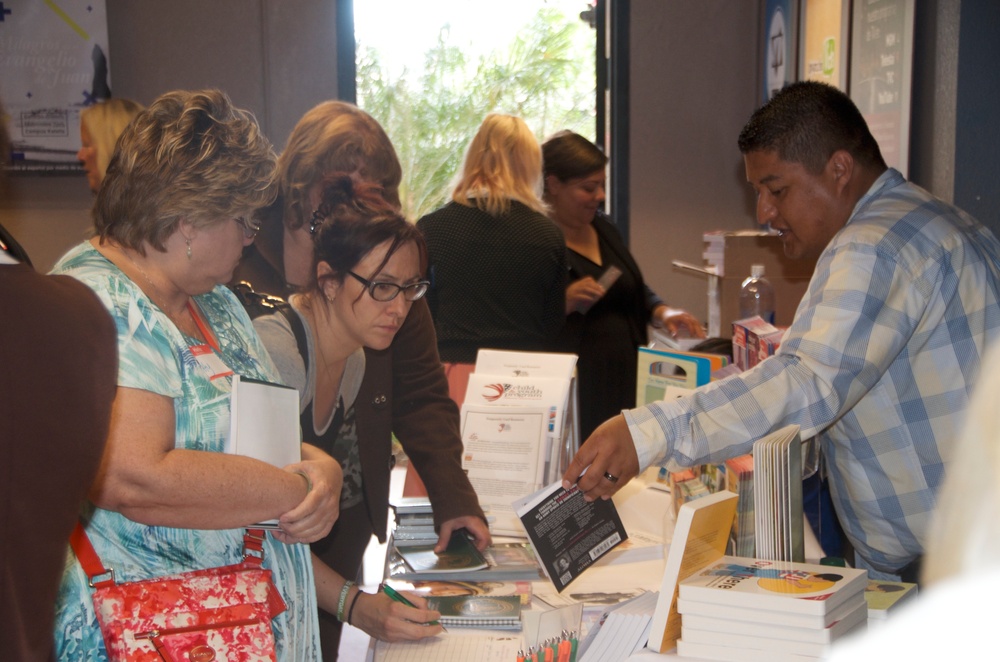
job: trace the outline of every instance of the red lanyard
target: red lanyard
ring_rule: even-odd
[[[214,334],[209,326],[204,320],[197,305],[194,303],[193,299],[189,299],[186,305],[195,323],[207,344],[218,353],[221,354],[221,350]]]

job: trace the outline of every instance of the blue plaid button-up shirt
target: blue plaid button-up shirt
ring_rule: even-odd
[[[850,219],[825,249],[778,353],[747,372],[700,388],[687,397],[625,412],[642,467],[655,463],[687,466],[718,461],[750,452],[753,441],[783,426],[798,423],[803,440],[815,436],[819,442],[839,519],[859,555],[877,569],[892,573],[920,555],[925,547],[928,525],[985,347],[1000,334],[1000,244],[991,232],[969,216],[903,179],[900,173],[889,168],[857,204]]]

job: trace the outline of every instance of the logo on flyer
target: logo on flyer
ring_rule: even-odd
[[[487,402],[495,402],[505,397],[511,399],[540,401],[543,396],[542,390],[535,386],[531,385],[515,385],[504,383],[485,384],[482,393],[483,399]]]

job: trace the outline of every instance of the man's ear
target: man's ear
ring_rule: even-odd
[[[832,176],[837,187],[838,191],[842,191],[851,181],[854,175],[855,161],[852,155],[846,150],[837,150],[831,156],[827,164],[828,173]]]

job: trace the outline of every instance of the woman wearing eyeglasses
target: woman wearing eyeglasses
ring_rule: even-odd
[[[135,581],[236,563],[243,558],[244,530],[253,523],[277,517],[281,527],[264,539],[264,562],[289,609],[273,620],[279,661],[317,660],[320,647],[310,550],[305,544],[326,536],[338,514],[341,470],[334,460],[313,445],[302,444],[302,462],[279,468],[254,458],[224,453],[230,425],[231,375],[276,382],[279,374],[235,296],[221,285],[229,281],[244,248],[255,240],[254,212],[275,200],[275,154],[251,114],[233,107],[227,95],[217,90],[167,92],[136,117],[122,135],[95,204],[96,237],[70,250],[53,270],[83,282],[95,292],[116,323],[119,364],[109,432],[103,459],[82,518],[86,534],[104,565],[114,570],[117,581]],[[71,558],[65,568],[55,612],[55,660],[108,659],[94,607],[92,585],[79,562]]]
[[[391,385],[393,376],[391,362],[366,359],[366,350],[387,350],[415,302],[425,295],[429,283],[424,278],[426,254],[422,236],[383,196],[382,187],[338,173],[323,179],[310,196],[314,213],[307,226],[314,245],[310,282],[303,291],[288,298],[291,309],[260,317],[253,322],[286,383],[299,391],[303,436],[331,454],[342,464],[344,475],[339,523],[327,538],[313,544],[313,553],[323,564],[314,563],[320,608],[341,622],[348,622],[377,637],[392,640],[421,638],[439,633],[441,627],[418,625],[436,619],[437,612],[412,608],[391,601],[388,596],[363,594],[347,578],[356,578],[372,529],[368,509],[381,506],[366,499],[366,480],[372,477],[362,472],[362,446],[389,445],[388,435],[381,439],[372,416],[389,416],[390,398],[382,397],[381,412],[357,401],[362,380]],[[324,660],[336,659],[336,648],[324,644]]]

